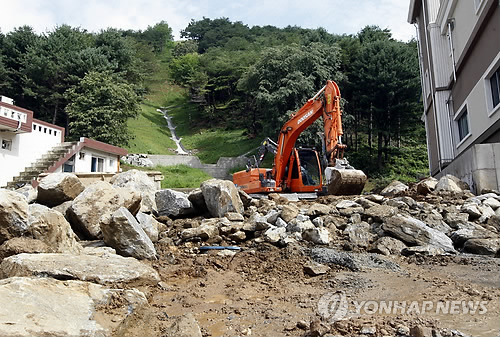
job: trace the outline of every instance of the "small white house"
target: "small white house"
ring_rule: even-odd
[[[0,187],[5,187],[10,182],[32,181],[39,174],[45,172],[72,172],[79,173],[96,172],[115,173],[120,171],[120,157],[127,154],[126,150],[112,145],[86,138],[82,138],[76,142],[64,142],[65,132],[64,128],[33,118],[33,112],[15,105],[12,99],[0,95]]]

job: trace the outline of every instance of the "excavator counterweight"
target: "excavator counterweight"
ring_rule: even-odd
[[[233,182],[246,193],[292,192],[312,192],[321,193],[326,190],[328,194],[360,194],[364,187],[366,180],[366,176],[362,171],[353,169],[343,157],[346,146],[341,141],[343,133],[341,120],[340,91],[336,83],[332,81],[327,81],[326,85],[312,98],[307,101],[284,125],[280,131],[277,144],[267,137],[258,150],[258,157],[253,165],[248,165],[247,170],[233,173]],[[296,148],[295,143],[300,134],[320,117],[323,117],[324,134],[323,132],[324,155],[327,163],[324,175],[321,168],[321,162],[317,151],[313,149]],[[259,168],[264,156],[268,152],[274,153],[274,160],[272,169]]]

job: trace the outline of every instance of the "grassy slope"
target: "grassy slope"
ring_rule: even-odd
[[[168,113],[172,116],[178,137],[182,138],[182,143],[187,150],[200,157],[201,161],[205,163],[216,163],[220,156],[238,156],[257,147],[261,139],[249,139],[244,134],[244,129],[228,130],[220,128],[207,129],[203,120],[200,116],[198,108],[195,104],[189,102],[189,95],[185,89],[168,82],[167,65],[164,55],[158,59],[158,70],[153,77],[147,80],[149,92],[142,105],[142,112],[138,118],[129,120],[128,125],[129,130],[134,136],[127,149],[131,153],[166,154],[174,154],[175,144],[170,138],[171,135],[166,122],[161,113],[156,110],[161,107],[168,107]]]

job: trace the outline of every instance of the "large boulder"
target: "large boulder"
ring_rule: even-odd
[[[423,246],[430,245],[442,249],[446,252],[456,252],[453,246],[453,243],[451,239],[443,233],[428,226],[426,224],[419,220],[409,216],[397,215],[387,219],[382,226],[382,228],[385,232],[409,245]]]
[[[417,184],[417,193],[422,195],[426,195],[434,191],[438,182],[438,180],[432,177],[428,177]]]
[[[452,175],[446,175],[442,177],[441,177],[438,182],[435,188],[435,192],[437,193],[444,192],[450,192],[457,193],[469,190],[469,188],[468,184],[462,181],[456,177]]]
[[[0,260],[10,256],[19,254],[24,253],[53,253],[54,249],[49,246],[43,241],[27,237],[16,237],[6,241],[0,245]]]
[[[28,202],[24,196],[16,192],[3,189],[0,189],[0,244],[9,239],[23,235],[28,229]]]
[[[44,242],[56,252],[63,253],[71,253],[76,254],[80,253],[82,249],[81,245],[77,242],[76,237],[69,223],[61,213],[39,204],[31,204],[29,207],[29,215],[28,219],[29,225],[29,233],[33,238]]]
[[[450,236],[456,247],[461,247],[467,241],[471,239],[491,239],[498,238],[498,234],[496,234],[478,225],[471,224],[471,228],[463,228],[455,231],[450,234]]]
[[[130,314],[140,307],[147,304],[147,299],[143,293],[135,289],[125,290],[105,288],[101,285],[79,281],[61,281],[50,278],[38,278],[14,277],[0,281],[0,297],[2,301],[0,308],[0,335],[5,337],[36,336],[111,336],[114,328]],[[108,308],[101,312],[99,308]],[[108,314],[107,310],[112,310]]]
[[[495,255],[499,251],[500,247],[500,238],[494,239],[470,239],[465,242],[464,247],[464,251],[469,253],[485,255]]]
[[[102,217],[100,225],[105,243],[116,250],[118,254],[125,256],[130,256],[139,259],[156,259],[156,250],[151,240],[131,213],[125,207],[121,207],[113,213],[111,214],[113,215]]]
[[[28,203],[32,203],[36,201],[38,194],[38,193],[37,189],[32,186],[31,184],[28,184],[24,186],[15,190],[15,192],[19,193],[25,196],[27,200]]]
[[[408,186],[397,180],[393,180],[388,186],[383,189],[380,193],[383,196],[387,196],[392,197],[402,193],[408,190]]]
[[[377,236],[371,232],[371,227],[367,222],[363,222],[356,224],[349,224],[346,228],[343,233],[348,236],[350,242],[360,247],[367,248],[372,242],[376,240]]]
[[[374,220],[378,222],[382,222],[387,218],[391,217],[397,214],[399,210],[395,207],[388,205],[381,205],[377,204],[377,205],[369,208],[365,210],[364,215],[369,218],[371,217]]]
[[[215,217],[223,217],[228,212],[237,212],[242,214],[245,211],[237,189],[231,181],[214,179],[207,180],[200,185],[205,201],[206,205],[211,215]]]
[[[282,210],[280,216],[281,219],[288,223],[293,219],[295,219],[298,215],[300,210],[299,209],[296,205],[292,204],[287,204],[282,207]]]
[[[184,240],[189,240],[195,238],[199,238],[205,241],[213,239],[219,234],[218,224],[216,222],[209,220],[204,220],[200,226],[186,229],[181,232],[181,238]]]
[[[324,245],[328,245],[330,242],[330,234],[327,228],[323,227],[319,228],[314,228],[305,230],[302,234],[302,238],[307,241],[310,241],[316,244]]]
[[[403,242],[390,236],[385,236],[378,239],[371,247],[370,252],[379,253],[379,254],[388,255],[394,254],[399,255],[403,249],[407,247]]]
[[[144,171],[143,172],[135,169],[117,174],[111,178],[110,182],[113,186],[120,187],[125,187],[140,192],[142,198],[140,211],[146,213],[151,213],[156,211],[155,193],[157,189],[155,184],[148,176]]]
[[[71,173],[52,173],[42,179],[41,180],[38,186],[37,202],[50,207],[56,206],[66,201],[75,199],[85,188],[79,178],[75,175]]]
[[[19,276],[30,276],[45,277],[49,276],[58,279],[72,279],[103,284],[111,283],[139,281],[151,284],[155,284],[160,281],[159,275],[153,268],[130,257],[124,257],[114,254],[91,255],[53,254],[49,253],[35,254],[23,254],[11,256],[3,260],[0,266],[0,274],[1,278],[5,278]]]
[[[114,187],[107,182],[101,181],[90,184],[80,195],[73,200],[67,211],[67,215],[75,231],[80,235],[88,239],[98,239],[102,237],[99,223],[101,216],[112,213],[121,207],[126,207],[132,214],[136,214],[140,210],[141,196],[139,192],[126,188]]]
[[[192,203],[188,200],[188,195],[182,192],[169,189],[165,189],[156,192],[155,197],[157,208],[158,214],[161,216],[165,216],[178,217],[193,214],[195,210]]]

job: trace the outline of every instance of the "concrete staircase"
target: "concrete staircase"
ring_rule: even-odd
[[[7,184],[7,188],[18,188],[23,186],[26,184],[31,184],[32,181],[38,177],[38,175],[45,172],[58,161],[63,157],[76,146],[79,142],[65,142],[60,144],[59,144],[50,150],[35,162],[33,163],[17,176],[11,181]]]

